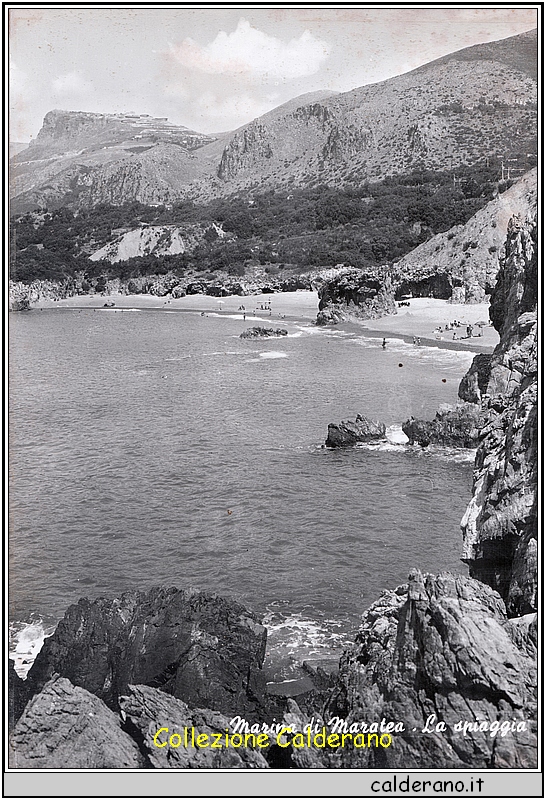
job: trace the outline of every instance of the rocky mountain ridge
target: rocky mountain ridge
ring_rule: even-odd
[[[417,167],[439,170],[478,163],[489,157],[518,159],[518,168],[530,167],[529,158],[537,153],[536,130],[536,30],[502,41],[471,47],[389,80],[340,94],[325,92],[299,97],[208,145],[205,137],[183,129],[178,133],[164,127],[165,121],[147,121],[138,116],[112,120],[112,115],[87,115],[77,112],[50,112],[35,144],[15,157],[11,180],[13,209],[21,212],[39,206],[58,207],[65,204],[75,208],[134,199],[144,202],[168,203],[183,197],[206,201],[212,197],[265,187],[361,184],[391,175],[406,173]],[[108,131],[121,127],[133,128],[129,144],[108,144]],[[94,146],[87,153],[78,133],[91,127]],[[48,160],[37,163],[44,153]]]

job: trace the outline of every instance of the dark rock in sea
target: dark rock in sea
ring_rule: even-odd
[[[28,705],[11,735],[9,745],[9,764],[12,769],[137,769],[149,766],[141,755],[137,743],[122,729],[120,718],[95,696],[81,687],[73,686],[67,678],[57,677],[47,683]]]
[[[127,695],[120,698],[120,709],[128,730],[133,730],[143,752],[147,754],[151,766],[157,769],[268,769],[268,764],[260,748],[224,746],[226,730],[233,732],[229,725],[229,718],[216,711],[198,708],[190,709],[186,703],[151,687],[141,685],[128,687]],[[194,728],[194,741],[202,734],[208,735],[208,739],[201,738],[202,743],[223,743],[221,748],[191,746],[191,732]],[[173,747],[168,743],[169,737],[177,732],[181,738],[180,745]],[[156,741],[161,745],[166,742],[166,746],[157,746],[154,742],[154,737],[161,728],[169,728],[158,735]],[[188,732],[188,746],[185,746],[184,735],[185,728]],[[213,734],[222,734],[221,740],[211,738]],[[172,740],[176,746],[179,741],[176,737]]]
[[[360,319],[372,319],[395,313],[397,308],[394,297],[394,288],[389,274],[380,270],[365,271],[358,269],[347,269],[342,271],[333,279],[324,283],[319,289],[319,312],[317,316],[317,324],[321,325],[335,323],[347,317],[356,317]]]
[[[482,406],[487,415],[475,462],[473,496],[461,524],[463,531],[463,559],[469,566],[471,575],[497,589],[505,600],[511,615],[529,614],[537,609],[537,530],[538,450],[537,271],[537,228],[535,207],[525,220],[511,218],[496,287],[492,294],[490,316],[501,338],[491,358],[491,367],[486,389],[482,396]]]
[[[470,368],[461,381],[459,385],[458,396],[463,402],[477,404],[481,403],[482,395],[486,393],[491,371],[491,354],[478,354],[474,358]]]
[[[353,446],[358,443],[377,442],[385,439],[386,435],[386,427],[382,422],[369,420],[357,414],[355,422],[349,421],[342,422],[338,425],[332,423],[328,425],[328,433],[325,445],[332,448]]]
[[[478,444],[479,432],[484,420],[484,416],[478,406],[470,404],[465,404],[454,409],[438,411],[434,420],[428,421],[411,418],[402,425],[402,430],[408,438],[411,445],[416,443],[424,447],[433,444],[456,447],[475,448]]]
[[[496,592],[477,580],[444,573],[433,577],[413,570],[407,585],[385,593],[366,613],[354,646],[346,651],[341,661],[339,684],[328,709],[329,717],[339,716],[349,723],[382,720],[403,722],[404,731],[394,733],[391,747],[355,749],[347,746],[330,759],[328,766],[371,769],[464,769],[532,769],[537,765],[536,710],[536,652],[519,645],[506,615],[504,603]],[[428,718],[430,732],[424,732]]]
[[[265,680],[261,671],[266,647],[266,631],[258,617],[237,603],[214,595],[194,590],[155,588],[146,593],[129,591],[117,599],[80,600],[76,605],[70,606],[51,637],[47,638],[27,677],[28,687],[37,692],[56,672],[100,697],[112,708],[116,708],[118,696],[126,692],[129,684],[141,683],[156,687],[183,700],[192,706],[213,708],[226,714],[265,713],[262,702],[265,692]]]
[[[276,329],[257,326],[247,329],[240,334],[240,338],[258,338],[277,337],[288,336],[288,330],[278,328]]]

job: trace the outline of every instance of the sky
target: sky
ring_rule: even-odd
[[[9,7],[10,140],[24,142],[37,135],[45,114],[53,109],[109,113],[134,112],[169,118],[173,122],[207,134],[232,130],[298,95],[319,90],[345,91],[401,74],[448,53],[478,43],[502,39],[537,27],[537,6],[490,7],[450,6],[307,6],[303,7],[269,6],[120,6],[113,5],[94,7],[82,5],[13,7]]]

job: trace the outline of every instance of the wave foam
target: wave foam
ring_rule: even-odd
[[[56,626],[47,626],[41,621],[29,623],[16,623],[11,627],[10,634],[10,641],[9,656],[14,662],[15,670],[20,677],[25,679],[28,672],[41,649],[46,638],[52,635]]]

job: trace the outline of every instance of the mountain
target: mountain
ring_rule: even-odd
[[[47,114],[37,138],[12,159],[10,180],[15,209],[22,211],[40,206],[53,208],[63,205],[95,205],[99,203],[119,204],[133,199],[150,204],[165,202],[177,196],[179,186],[201,175],[202,169],[197,167],[194,151],[213,141],[211,137],[171,123],[167,119],[135,114],[103,114],[54,110]]]
[[[358,183],[363,180],[377,180],[387,175],[406,173],[418,167],[441,170],[478,162],[488,156],[511,156],[516,153],[536,153],[536,82],[532,75],[534,62],[530,54],[536,53],[536,30],[499,42],[472,47],[430,63],[406,74],[316,102],[308,103],[273,119],[260,118],[235,134],[225,149],[218,170],[218,177],[232,189],[266,183],[276,185],[289,182],[298,185]]]
[[[537,30],[499,41],[466,48],[391,79],[343,93],[320,92],[298,97],[216,141],[160,120],[132,115],[93,115],[76,112],[49,112],[35,142],[15,158],[12,174],[13,210],[27,210],[39,205],[80,207],[137,200],[146,203],[169,203],[182,197],[202,201],[246,190],[328,184],[335,187],[355,185],[422,168],[446,171],[496,158],[520,173],[537,163],[537,89],[536,80]]]

